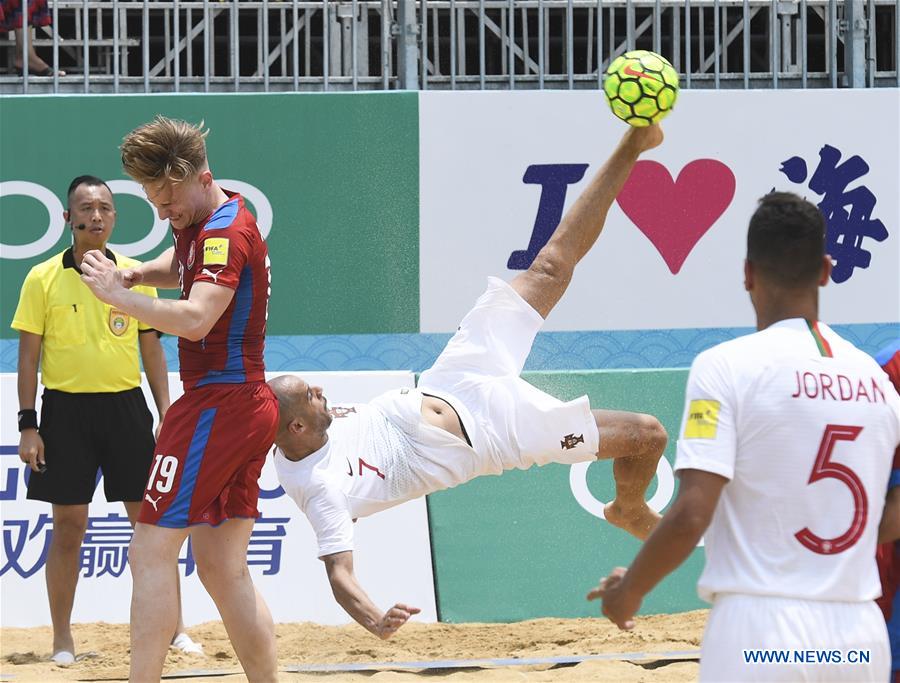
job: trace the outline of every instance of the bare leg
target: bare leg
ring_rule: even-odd
[[[567,289],[576,265],[592,247],[602,231],[609,208],[626,181],[639,155],[643,152],[660,144],[663,138],[661,129],[655,125],[644,128],[630,128],[605,164],[600,169],[564,217],[546,245],[541,250],[528,270],[514,278],[510,285],[545,319]]]
[[[129,558],[133,579],[133,589],[131,607],[131,661],[130,680],[136,682],[160,680],[167,650],[176,626],[179,607],[176,574],[172,569],[177,566],[178,552],[188,534],[188,529],[170,529],[139,523],[135,524],[135,532],[129,551]]]
[[[181,601],[180,578],[176,562],[175,568],[176,590],[178,606],[178,616],[176,629],[172,638],[173,642],[177,636],[185,631],[185,626],[183,620]],[[131,502],[125,501],[123,504],[132,527],[136,524],[142,503],[140,501],[136,502]]]
[[[620,411],[604,410],[592,410],[600,433],[600,447],[597,455],[598,459],[614,459],[613,472],[616,485],[616,498],[603,509],[606,520],[642,540],[646,539],[659,521],[660,515],[647,506],[645,498],[647,489],[655,474],[658,462],[667,444],[667,433],[657,419],[650,415]]]
[[[628,178],[635,163],[641,153],[660,144],[663,138],[662,130],[656,125],[643,128],[630,128],[609,158],[566,214],[547,243],[538,254],[528,270],[514,278],[510,285],[545,319],[566,291],[578,263],[594,245],[601,233],[610,207]],[[625,412],[593,411],[601,434],[598,458],[615,458],[614,469],[617,491],[616,498],[605,510],[607,520],[641,539],[646,538],[660,517],[647,506],[644,496],[667,440],[665,431],[657,420],[651,416]]]
[[[29,41],[28,60],[29,72],[32,74],[44,71],[48,68],[48,64],[38,56],[34,47],[33,32],[29,34],[30,39]],[[21,70],[23,66],[22,53],[21,45],[22,46],[24,37],[23,33],[23,29],[15,29],[14,31],[16,46],[16,50],[14,60],[15,66]]]
[[[52,506],[53,520],[53,532],[48,554],[45,573],[53,630],[53,655],[63,651],[75,653],[74,641],[71,630],[71,617],[80,566],[80,551],[88,520],[88,505],[54,505]]]
[[[193,531],[192,540],[194,554],[201,580],[217,606],[232,644],[250,683],[277,681],[277,662],[274,626],[271,614],[265,602],[254,586],[247,565],[246,552],[254,523],[254,519],[231,519],[216,527],[199,526]]]

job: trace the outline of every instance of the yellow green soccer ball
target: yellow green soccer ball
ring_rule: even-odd
[[[616,116],[634,127],[644,127],[658,122],[668,114],[675,104],[679,89],[679,80],[677,72],[667,60],[654,52],[643,50],[634,50],[626,53],[616,58],[608,67],[603,85],[604,91],[611,109]]]

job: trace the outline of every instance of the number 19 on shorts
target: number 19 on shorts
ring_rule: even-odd
[[[159,493],[165,494],[171,491],[174,484],[178,464],[178,460],[175,456],[169,455],[156,454],[152,470],[150,474],[146,490],[150,491],[154,490]]]

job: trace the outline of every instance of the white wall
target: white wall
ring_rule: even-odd
[[[860,245],[872,255],[869,268],[857,268],[845,283],[832,282],[822,296],[821,318],[831,323],[897,322],[900,318],[900,198],[900,89],[883,88],[866,90],[750,91],[683,91],[674,111],[664,120],[665,142],[641,158],[665,166],[663,179],[633,178],[630,213],[624,211],[621,199],[613,204],[600,240],[578,268],[568,292],[548,319],[544,330],[601,330],[753,326],[755,320],[742,282],[747,225],[758,199],[773,189],[794,191],[818,205],[824,197],[809,186],[825,144],[841,151],[840,165],[857,154],[870,168],[864,176],[850,179],[846,192],[866,186],[878,200],[870,217],[881,220],[890,236],[882,242],[866,237]],[[582,180],[569,186],[564,205],[569,208],[628,128],[610,113],[602,93],[594,91],[447,92],[428,91],[420,94],[420,319],[422,332],[452,332],[483,289],[488,274],[510,279],[520,272],[506,269],[510,253],[528,246],[541,194],[541,186],[522,182],[527,168],[541,164],[588,164]],[[685,262],[674,273],[643,230],[654,233],[663,250],[689,249]],[[797,156],[806,161],[807,179],[795,184],[779,170],[785,160]],[[863,207],[852,195],[838,196],[840,209],[859,214]],[[633,221],[635,203],[649,215]],[[712,224],[702,218],[706,211],[719,216]],[[733,196],[728,195],[729,173],[733,178]]]
[[[15,373],[0,374],[0,395],[4,409],[0,418],[0,519],[3,537],[0,552],[1,625],[25,627],[50,624],[43,567],[51,517],[51,505],[25,499],[24,467],[16,454],[18,439],[14,407],[18,405]],[[264,523],[257,522],[251,544],[251,558],[266,561],[266,566],[251,566],[251,571],[277,622],[310,621],[333,625],[351,621],[333,599],[321,561],[316,558],[315,537],[304,515],[285,494],[273,498],[259,500]],[[385,608],[399,601],[423,608],[417,620],[436,621],[436,612],[425,499],[419,499],[357,522],[355,564],[359,579],[377,605]],[[100,485],[88,512],[94,523],[82,552],[87,561],[79,582],[73,615],[74,622],[128,622],[131,590],[130,572],[122,560],[131,532],[121,504],[106,504]],[[323,387],[331,403],[367,401],[390,388],[415,386],[410,372],[335,372],[331,373],[303,373],[304,378]],[[181,565],[184,618],[188,625],[219,618],[214,605],[202,587],[195,570],[185,577],[186,567]],[[271,455],[260,480],[262,490],[274,491],[278,486]],[[182,393],[176,373],[170,374],[170,388],[173,400]],[[281,542],[280,554],[270,552],[272,541]],[[277,571],[270,574],[272,557],[278,558]],[[286,521],[265,524],[265,518],[279,518]],[[154,404],[145,383],[144,389],[152,409]]]

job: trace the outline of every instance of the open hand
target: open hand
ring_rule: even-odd
[[[379,637],[383,639],[388,639],[414,615],[421,612],[419,608],[397,603],[387,611],[376,626]]]
[[[587,601],[602,599],[602,614],[618,625],[621,630],[630,630],[634,628],[634,617],[641,605],[641,597],[635,597],[628,591],[624,581],[627,570],[622,567],[617,567],[605,578],[600,580],[598,586],[590,591],[587,596]]]

